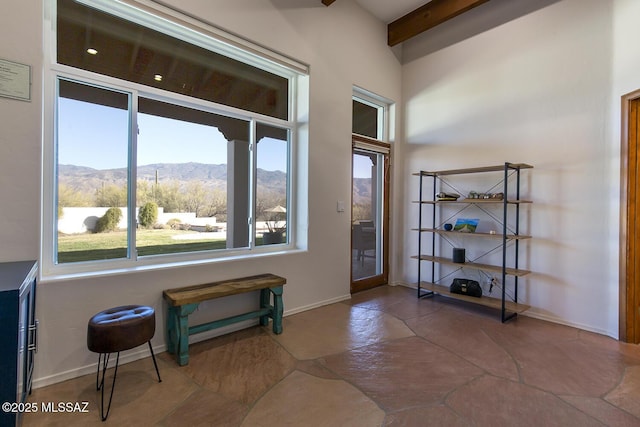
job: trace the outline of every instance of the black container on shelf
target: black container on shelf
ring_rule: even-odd
[[[465,261],[465,248],[453,248],[452,258],[453,262],[458,263],[464,263]]]

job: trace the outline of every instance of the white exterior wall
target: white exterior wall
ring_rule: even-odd
[[[102,207],[64,207],[62,216],[58,221],[58,231],[67,234],[84,233],[88,231],[93,231],[97,222],[106,212],[110,208]],[[197,218],[195,212],[188,212],[164,213],[164,207],[158,207],[158,215],[156,223],[161,224],[166,224],[172,220],[179,220],[181,224],[203,227],[216,225],[216,217],[207,217]],[[117,228],[126,229],[128,225],[128,207],[120,207],[122,216]],[[136,208],[136,219],[138,216],[138,208]]]
[[[640,2],[633,0],[563,0],[554,4],[405,65],[403,69],[403,95],[406,121],[405,174],[422,169],[432,170],[500,164],[506,161],[530,163],[535,167],[526,183],[532,200],[529,229],[534,238],[525,245],[524,265],[534,272],[525,278],[520,299],[533,307],[526,314],[618,337],[618,293],[620,170],[620,96],[640,87],[640,52],[632,41],[639,37],[637,18],[640,14]],[[404,244],[404,281],[415,282],[416,266],[409,256],[416,251],[416,239],[412,237]],[[407,178],[405,206],[417,197],[417,179]],[[417,222],[416,210],[405,210],[404,233],[408,235]]]
[[[39,351],[36,357],[36,387],[93,371],[97,356],[86,349],[86,328],[89,317],[103,309],[124,304],[147,304],[156,308],[157,331],[152,343],[159,351],[165,347],[162,289],[268,272],[285,276],[288,281],[284,294],[285,314],[299,311],[349,297],[350,263],[350,214],[336,212],[337,199],[349,203],[351,191],[351,100],[353,84],[399,102],[401,65],[386,44],[386,27],[350,1],[337,2],[328,9],[319,1],[273,2],[249,0],[215,0],[204,2],[196,0],[172,0],[164,2],[241,36],[310,65],[310,102],[308,142],[301,145],[298,155],[305,159],[308,152],[308,168],[303,162],[300,173],[310,184],[301,190],[309,199],[308,211],[303,211],[300,220],[304,232],[308,230],[306,250],[294,253],[149,271],[127,272],[109,276],[39,283],[37,316],[40,321]],[[23,102],[0,98],[0,179],[0,223],[0,261],[38,259],[40,235],[42,111],[53,107],[42,103],[43,56],[42,1],[6,0],[0,26],[7,37],[0,38],[0,57],[31,65],[33,72],[32,102]],[[201,307],[194,321],[234,314],[241,307],[256,306],[257,295],[230,297]],[[148,356],[148,351],[142,347],[124,355],[125,359]]]

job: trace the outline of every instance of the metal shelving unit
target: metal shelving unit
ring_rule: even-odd
[[[531,273],[519,266],[520,242],[532,237],[520,233],[521,206],[532,203],[521,198],[521,170],[534,168],[530,165],[519,163],[506,163],[502,165],[474,168],[434,171],[421,171],[413,175],[419,176],[419,199],[414,202],[418,204],[418,227],[414,229],[418,236],[418,254],[410,258],[418,259],[418,273],[417,294],[418,298],[428,297],[437,294],[497,309],[501,311],[501,321],[505,322],[530,307],[518,302],[518,279]],[[440,239],[462,234],[460,232],[444,230],[437,220],[438,210],[458,204],[472,205],[487,213],[485,207],[502,205],[501,216],[490,216],[499,222],[502,228],[501,233],[465,233],[465,237],[484,239],[500,239],[497,249],[501,252],[502,263],[496,264],[489,264],[474,262],[454,263],[452,259],[442,256],[441,252]],[[436,268],[438,264],[466,269],[472,269],[491,274],[498,274],[500,278],[500,298],[484,295],[480,298],[451,293],[448,287],[441,282],[446,277],[436,277]],[[493,187],[499,187],[503,194],[503,199],[485,199],[437,200],[436,196],[443,185],[450,186],[448,181],[455,175],[486,173],[502,174],[502,179]],[[430,263],[430,280],[424,281],[423,263]],[[507,296],[507,278],[510,278],[512,295]],[[512,263],[508,266],[507,253],[512,251]],[[424,217],[428,208],[431,221],[426,221]],[[515,223],[511,229],[508,224],[509,219]],[[430,244],[430,249],[425,249],[426,244]],[[425,197],[426,192],[432,193]]]

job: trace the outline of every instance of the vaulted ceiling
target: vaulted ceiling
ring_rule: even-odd
[[[361,6],[384,22],[388,24],[388,46],[394,46],[449,20],[478,6],[490,0],[392,0],[356,0]],[[338,0],[321,0],[324,5],[329,6]]]

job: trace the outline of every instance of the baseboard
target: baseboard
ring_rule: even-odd
[[[352,297],[348,294],[342,296],[322,301],[322,302],[312,304],[304,306],[284,312],[284,317],[291,315],[296,314],[324,306],[348,300]]]
[[[388,286],[402,286],[406,287],[415,288],[406,283],[402,281],[394,281],[388,283]]]
[[[586,331],[591,332],[609,337],[617,340],[620,338],[616,335],[613,335],[608,331],[597,328],[594,328],[589,325],[581,324],[572,322],[568,322],[563,319],[530,310],[528,310],[520,314],[523,316],[533,318],[567,326]]]
[[[44,377],[34,379],[32,386],[36,389],[90,374],[96,374],[98,364],[96,355],[96,362],[85,366]],[[259,319],[251,319],[221,328],[200,333],[189,337],[189,343],[191,344],[203,341],[251,327],[259,324]],[[350,299],[351,295],[349,294],[290,310],[285,310],[283,314],[284,317]],[[120,358],[119,365],[130,363],[150,356],[148,346],[145,345],[133,350],[121,353]],[[152,346],[156,355],[166,351],[166,344]]]
[[[401,286],[406,287],[412,289],[417,289],[417,285],[408,283],[403,281],[397,281],[393,282],[392,286]]]
[[[50,376],[34,379],[32,384],[33,390],[76,378],[82,376],[90,374],[96,375],[98,365],[97,361],[98,357],[96,353],[96,362],[82,367],[55,374]],[[147,357],[150,357],[148,345],[145,345],[130,351],[120,354],[119,366]],[[156,355],[167,350],[164,344],[163,345],[155,346],[153,348]],[[111,368],[111,361],[115,366],[115,358],[111,358],[110,363]]]

